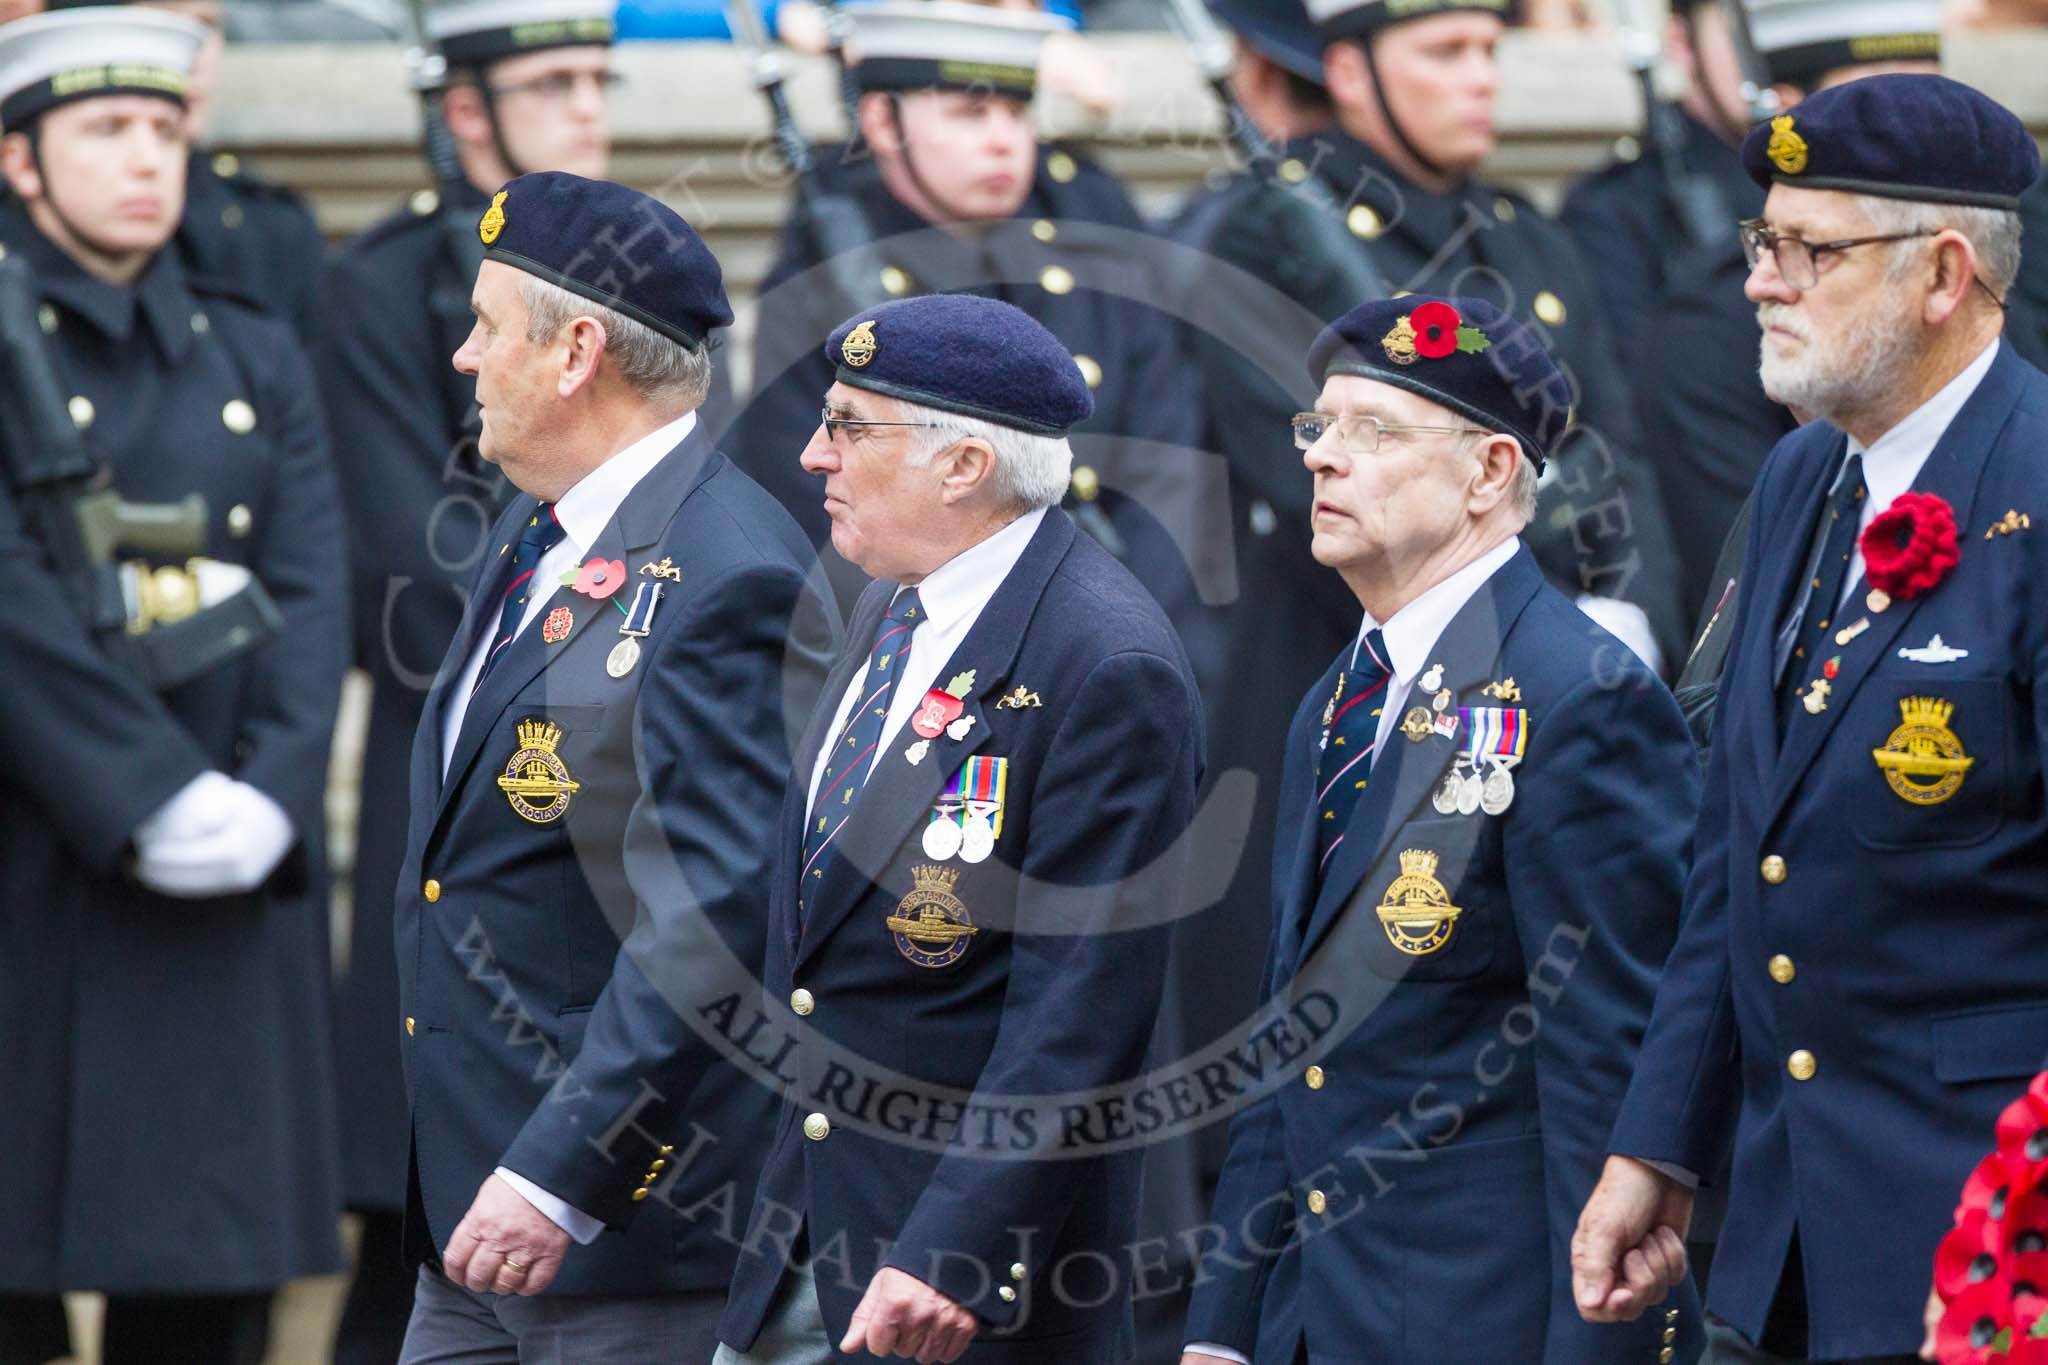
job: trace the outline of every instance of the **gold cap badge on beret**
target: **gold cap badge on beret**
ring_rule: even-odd
[[[1781,115],[1772,120],[1772,130],[1765,153],[1777,168],[1788,175],[1797,175],[1808,165],[1808,146],[1804,139],[1793,130],[1793,115]]]
[[[845,363],[854,368],[864,368],[874,357],[877,347],[876,339],[873,331],[874,319],[863,322],[850,331],[842,343],[841,353]]]
[[[1380,342],[1389,359],[1398,365],[1411,365],[1419,358],[1439,359],[1459,352],[1476,353],[1489,349],[1491,343],[1480,328],[1468,325],[1456,310],[1447,304],[1432,301],[1422,304],[1409,314],[1402,316]]]
[[[488,246],[496,241],[506,224],[507,219],[503,207],[509,191],[498,191],[479,222],[479,235],[482,243]]]

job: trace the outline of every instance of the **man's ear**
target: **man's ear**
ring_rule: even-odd
[[[0,173],[15,196],[25,202],[40,198],[43,193],[43,185],[30,142],[30,135],[25,132],[9,132],[0,138]]]
[[[976,437],[964,437],[934,457],[934,464],[940,468],[942,499],[948,506],[971,496],[991,483],[997,458],[993,449],[986,441]]]
[[[465,82],[452,85],[444,92],[442,99],[443,118],[451,134],[459,144],[472,147],[487,146],[492,142],[491,127],[483,93],[476,85]]]
[[[900,154],[901,140],[895,118],[892,114],[892,96],[882,92],[869,92],[861,95],[857,105],[857,114],[861,133],[868,146],[875,151],[891,155]]]
[[[566,399],[583,390],[596,379],[608,339],[602,325],[594,317],[580,316],[571,320],[559,334],[556,344],[562,348],[562,367],[558,376],[558,396]]]
[[[1930,292],[1924,304],[1924,316],[1928,325],[1941,325],[1962,307],[1977,278],[1978,262],[1975,246],[1965,235],[1953,229],[1945,229],[1934,236],[1933,272]]]
[[[1500,433],[1493,433],[1481,439],[1475,454],[1476,461],[1470,486],[1470,505],[1475,513],[1489,513],[1507,499],[1513,486],[1515,473],[1523,456],[1516,438]]]

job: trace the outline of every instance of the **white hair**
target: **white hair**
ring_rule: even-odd
[[[1540,476],[1536,465],[1526,448],[1522,448],[1509,495],[1509,503],[1525,528],[1535,518],[1539,494]]]
[[[925,467],[941,451],[966,438],[985,441],[996,452],[991,484],[1001,504],[1026,512],[1058,504],[1069,486],[1074,453],[1067,438],[1031,434],[1014,428],[900,399],[903,421],[925,422],[928,426],[914,429],[904,460],[910,467]]]
[[[1857,196],[1858,204],[1878,234],[1903,233],[1933,233],[1951,228],[1970,240],[1977,254],[1979,274],[1994,295],[2004,300],[2017,277],[2020,267],[2022,226],[2019,213],[2007,209],[1908,200],[1868,194]],[[1888,275],[1895,281],[1908,269],[1912,256],[1902,249],[1894,255]]]
[[[642,399],[661,407],[684,411],[699,407],[709,394],[712,364],[708,342],[687,346],[610,308],[536,276],[522,272],[518,281],[520,296],[528,311],[527,342],[537,344],[546,341],[576,317],[592,317],[605,332],[604,358]]]

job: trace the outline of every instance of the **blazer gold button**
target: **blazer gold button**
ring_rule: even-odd
[[[1028,1273],[1027,1268],[1022,1262],[1011,1264],[1009,1273],[1012,1280],[1021,1282],[1026,1278]]]
[[[1308,167],[1297,158],[1289,158],[1282,161],[1278,167],[1279,178],[1289,184],[1301,184],[1308,178],[1309,172]]]
[[[907,272],[896,266],[885,266],[880,273],[880,281],[884,290],[892,296],[900,297],[908,292],[911,287],[911,279]]]
[[[1327,1205],[1327,1196],[1320,1190],[1311,1190],[1307,1197],[1307,1206],[1312,1213],[1320,1215],[1326,1211]]]
[[[1055,151],[1047,157],[1046,170],[1053,180],[1059,183],[1068,183],[1074,180],[1078,173],[1078,166],[1072,156],[1064,152]]]
[[[1082,502],[1093,502],[1098,496],[1100,489],[1099,476],[1092,466],[1078,465],[1073,468],[1070,480],[1071,489],[1076,499]]]
[[[1016,1301],[1017,1295],[1016,1290],[1010,1286],[1005,1285],[998,1288],[998,1295],[1001,1300],[1007,1303]]]
[[[237,156],[230,152],[220,152],[213,158],[212,167],[216,175],[225,178],[234,176],[239,171],[239,161]]]
[[[1769,961],[1768,967],[1769,973],[1773,980],[1780,984],[1790,984],[1796,975],[1795,965],[1788,955],[1779,954],[1773,956]]]
[[[1325,1084],[1326,1078],[1324,1070],[1319,1065],[1310,1065],[1303,1076],[1308,1087],[1313,1090],[1320,1090]]]
[[[632,1193],[631,1197],[634,1202],[639,1202],[643,1201],[648,1197],[650,1192],[648,1188],[644,1187],[640,1187],[635,1189]]]
[[[1555,326],[1562,324],[1567,316],[1566,309],[1561,299],[1554,293],[1548,290],[1538,292],[1533,301],[1532,310],[1538,319],[1548,325]]]
[[[814,1112],[804,1120],[803,1129],[806,1137],[814,1141],[822,1141],[828,1137],[831,1130],[829,1119],[824,1114]]]
[[[1786,862],[1780,855],[1772,854],[1766,856],[1761,862],[1760,871],[1763,878],[1768,884],[1777,885],[1783,883],[1787,876],[1788,870]]]
[[[436,191],[429,189],[422,189],[414,193],[409,200],[409,208],[416,216],[428,216],[439,210],[440,198]]]
[[[1503,196],[1497,196],[1493,205],[1494,214],[1499,221],[1505,223],[1514,221],[1516,217],[1516,209],[1512,201]]]
[[[405,1020],[405,1028],[408,1036],[413,1036],[415,1032],[416,1021],[414,1017],[408,1016]]]
[[[1817,1069],[1817,1063],[1813,1054],[1804,1048],[1793,1052],[1787,1062],[1787,1070],[1795,1080],[1804,1081],[1812,1079]]]
[[[428,879],[423,885],[423,896],[431,904],[439,901],[441,894],[441,886],[437,879]]]
[[[799,1016],[808,1016],[813,1013],[816,1004],[814,995],[806,989],[798,988],[791,994],[790,1003],[792,1011]]]

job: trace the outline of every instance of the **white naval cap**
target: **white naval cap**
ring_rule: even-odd
[[[1496,14],[1505,19],[1510,17],[1513,9],[1512,0],[1306,0],[1308,15],[1325,44],[1345,39],[1365,37],[1403,21],[1447,12],[1472,11]]]
[[[1047,36],[1071,28],[1067,19],[1037,11],[1015,11],[950,0],[883,0],[879,3],[846,7],[842,12],[851,25],[845,48],[859,87],[865,91],[896,91],[938,88],[985,91],[1028,97],[1034,92],[1039,55]]]
[[[615,0],[451,0],[427,5],[426,38],[451,66],[475,67],[518,54],[555,47],[612,44],[615,34]]]
[[[1871,62],[1940,59],[1940,0],[1743,0],[1752,41],[1772,80],[1806,85],[1829,69]]]
[[[112,94],[147,94],[184,102],[188,76],[208,32],[203,24],[181,15],[137,6],[105,5],[66,9],[34,15],[0,25],[0,128],[16,129],[52,107],[79,99]]]

